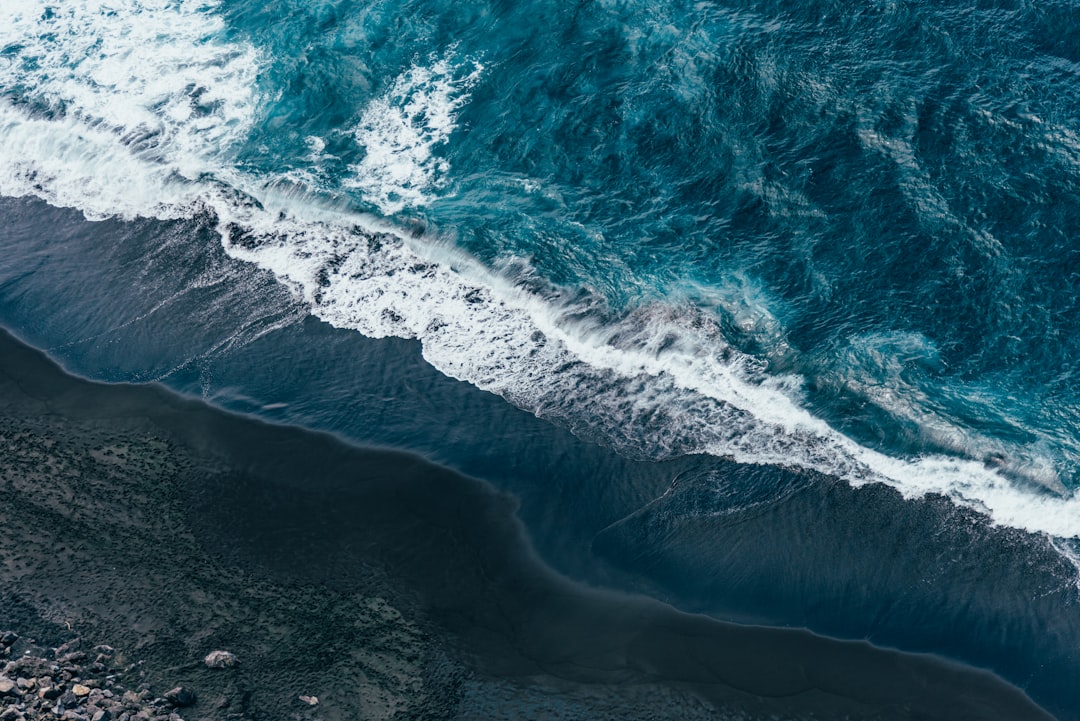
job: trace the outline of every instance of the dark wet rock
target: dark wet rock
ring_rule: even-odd
[[[55,654],[58,658],[79,649],[82,644],[82,638],[74,638],[64,643],[55,649]]]
[[[196,700],[195,694],[189,689],[182,686],[178,686],[168,691],[164,696],[165,700],[174,707],[182,708],[190,706],[194,704]]]
[[[233,653],[223,650],[216,650],[209,653],[204,660],[205,665],[209,668],[219,669],[235,667],[238,663],[238,659]]]
[[[52,676],[53,670],[52,665],[44,659],[36,656],[23,656],[8,663],[4,669],[3,674],[9,677],[16,676],[36,676],[34,677]]]
[[[11,631],[7,631],[0,633],[0,646],[7,647],[11,646],[19,638],[18,634]]]
[[[144,683],[139,686],[139,691],[129,691],[121,686],[122,678],[119,674],[105,676],[88,668],[70,665],[62,669],[47,659],[58,650],[64,650],[67,656],[83,652],[72,649],[76,644],[70,643],[51,652],[41,647],[34,647],[32,652],[7,665],[9,669],[22,669],[26,675],[13,676],[9,673],[0,674],[0,721],[160,721],[176,719],[183,721],[175,712],[176,707],[194,702],[194,693],[181,686],[167,694],[172,698],[154,698]],[[110,647],[97,647],[110,657],[115,653]],[[135,662],[130,668],[138,668],[142,662]]]

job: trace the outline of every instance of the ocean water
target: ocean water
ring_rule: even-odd
[[[1080,522],[1080,242],[1072,237],[1080,214],[1080,7],[1070,2],[392,2],[96,0],[4,0],[0,17],[0,193],[10,221],[0,265],[0,319],[84,375],[111,380],[161,380],[230,408],[333,431],[355,440],[404,447],[513,488],[540,552],[564,572],[653,593],[686,608],[939,652],[994,669],[1062,709],[1077,699],[1065,681],[1080,670],[1075,613]],[[764,513],[774,525],[755,530],[789,556],[748,562],[754,544],[731,529]],[[881,485],[901,499],[863,504],[853,489]],[[839,538],[847,558],[832,576],[820,567]],[[881,580],[881,565],[907,570]]]

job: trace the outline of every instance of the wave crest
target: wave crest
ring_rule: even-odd
[[[852,483],[885,482],[912,498],[935,492],[986,512],[995,522],[1066,538],[1080,535],[1080,500],[1005,456],[978,460],[941,456],[901,459],[861,446],[814,416],[800,404],[801,378],[766,374],[759,361],[729,345],[715,317],[689,304],[657,303],[616,315],[597,296],[549,286],[522,263],[493,271],[434,236],[408,233],[363,214],[342,210],[289,178],[246,175],[234,162],[233,147],[248,134],[258,112],[259,56],[250,46],[222,41],[222,28],[209,3],[126,2],[111,10],[86,0],[46,18],[34,17],[35,3],[6,3],[0,11],[0,39],[5,51],[0,80],[7,93],[0,101],[0,130],[8,142],[0,153],[0,194],[35,195],[96,217],[111,215],[171,218],[212,211],[228,254],[268,269],[329,323],[374,337],[397,336],[420,339],[425,358],[440,370],[631,455],[653,458],[704,452],[746,463],[774,464],[837,476]],[[354,135],[370,151],[354,168],[356,186],[384,213],[424,202],[424,192],[438,186],[445,170],[435,151],[456,127],[456,116],[483,68],[475,63],[454,64],[452,52],[428,67],[414,66],[361,116]],[[40,37],[40,23],[54,30],[53,37]],[[745,322],[770,326],[756,315]]]

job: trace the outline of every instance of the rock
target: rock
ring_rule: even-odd
[[[196,700],[195,694],[191,690],[181,686],[170,690],[163,696],[172,706],[181,708],[190,706],[194,704]]]
[[[78,640],[56,649],[64,654],[51,663],[44,648],[32,647],[16,660],[0,665],[0,721],[183,721],[176,711],[196,703],[195,693],[190,688],[176,687],[160,698],[151,693],[147,684],[142,682],[135,691],[126,690],[117,675],[100,678],[86,672],[86,667],[75,662],[94,657],[78,650]],[[216,664],[206,663],[210,668],[225,668],[236,664],[235,655],[221,650],[210,658]],[[111,647],[94,647],[98,654],[95,664],[114,664]],[[133,664],[127,671],[135,669],[140,664]],[[112,691],[103,686],[113,686]]]
[[[7,631],[0,633],[0,646],[8,647],[15,643],[15,642],[20,637],[12,631]]]
[[[77,649],[80,647],[82,642],[80,638],[75,638],[61,645],[54,650],[57,657],[61,656]]]
[[[209,653],[204,660],[205,665],[209,668],[214,668],[218,669],[235,667],[238,663],[238,659],[233,653],[223,650],[216,650]]]
[[[319,704],[319,699],[315,696],[303,695],[299,695],[299,700],[310,706],[315,706]]]
[[[4,670],[4,675],[11,676],[16,676],[21,675],[27,677],[33,676],[38,677],[51,675],[51,666],[43,659],[32,656],[23,656],[7,664]]]

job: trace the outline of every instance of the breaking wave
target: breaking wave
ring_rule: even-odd
[[[523,257],[486,265],[464,251],[445,233],[408,219],[445,185],[451,164],[439,151],[459,129],[459,114],[484,76],[485,65],[454,48],[413,63],[370,98],[346,133],[358,150],[348,162],[332,155],[327,137],[307,136],[308,163],[341,162],[349,171],[336,187],[327,187],[311,169],[262,173],[243,162],[243,147],[269,100],[258,79],[269,59],[253,46],[229,37],[213,2],[74,2],[50,9],[29,0],[15,0],[0,8],[0,195],[35,195],[53,204],[81,209],[88,217],[211,217],[229,254],[270,271],[310,306],[312,314],[336,326],[376,337],[419,338],[425,358],[436,368],[626,454],[655,459],[702,452],[754,464],[774,464],[836,476],[855,484],[886,482],[911,499],[936,492],[987,514],[994,522],[1066,539],[1080,535],[1080,504],[1042,455],[952,428],[937,428],[944,451],[897,456],[860,444],[806,409],[804,379],[799,373],[775,373],[764,359],[735,347],[716,313],[695,300],[670,298],[617,309],[588,288],[550,282]],[[768,310],[736,276],[728,287],[711,290],[739,330],[783,341]],[[868,338],[852,348],[853,362],[865,362],[882,343],[923,345],[918,338]],[[362,211],[367,207],[398,219],[393,221]],[[891,392],[882,384],[866,392]],[[360,192],[360,204],[344,190]]]

